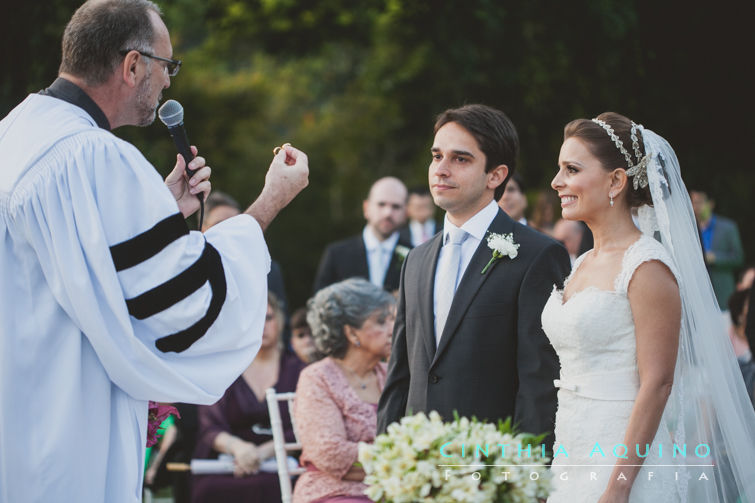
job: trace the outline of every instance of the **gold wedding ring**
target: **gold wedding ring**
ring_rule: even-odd
[[[279,152],[287,146],[291,146],[291,144],[289,143],[285,143],[281,146],[278,146],[273,149],[273,151],[274,155],[278,155]]]

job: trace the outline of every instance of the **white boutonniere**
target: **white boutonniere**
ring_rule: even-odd
[[[394,250],[394,252],[398,259],[398,263],[401,264],[405,260],[407,256],[410,251],[410,248],[403,245],[397,244]]]
[[[506,234],[489,233],[487,237],[487,245],[492,251],[492,257],[480,273],[484,274],[493,263],[493,262],[506,256],[513,260],[518,254],[519,244],[514,242],[512,233]]]

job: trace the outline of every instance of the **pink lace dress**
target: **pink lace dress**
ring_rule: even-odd
[[[303,503],[338,496],[364,497],[365,484],[341,479],[357,460],[359,442],[372,442],[376,436],[377,422],[377,404],[366,403],[359,398],[336,363],[328,357],[305,368],[300,375],[294,407],[294,417],[299,439],[302,445],[301,463],[308,469],[296,482],[293,497],[294,503]],[[380,390],[385,385],[386,366],[381,362],[375,369]]]

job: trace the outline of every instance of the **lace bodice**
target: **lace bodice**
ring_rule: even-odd
[[[544,309],[542,316],[543,327],[559,357],[562,377],[613,371],[636,369],[636,349],[633,318],[627,295],[629,284],[635,271],[642,263],[653,260],[662,261],[679,280],[672,261],[661,244],[651,237],[643,235],[627,249],[623,257],[621,270],[614,281],[614,290],[610,291],[592,287],[573,293],[567,301],[563,302],[563,291],[555,287]],[[564,289],[587,255],[583,254],[575,262],[572,272],[565,282]]]

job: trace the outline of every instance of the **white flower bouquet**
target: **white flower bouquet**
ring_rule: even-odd
[[[387,433],[379,435],[373,444],[360,443],[359,460],[366,474],[365,483],[369,486],[364,493],[374,501],[384,503],[414,503],[419,502],[450,503],[465,502],[532,503],[547,498],[550,487],[550,472],[545,464],[548,460],[542,442],[544,436],[514,433],[509,420],[495,425],[457,417],[453,422],[445,423],[435,411],[428,416],[422,413],[406,417],[388,427]]]

